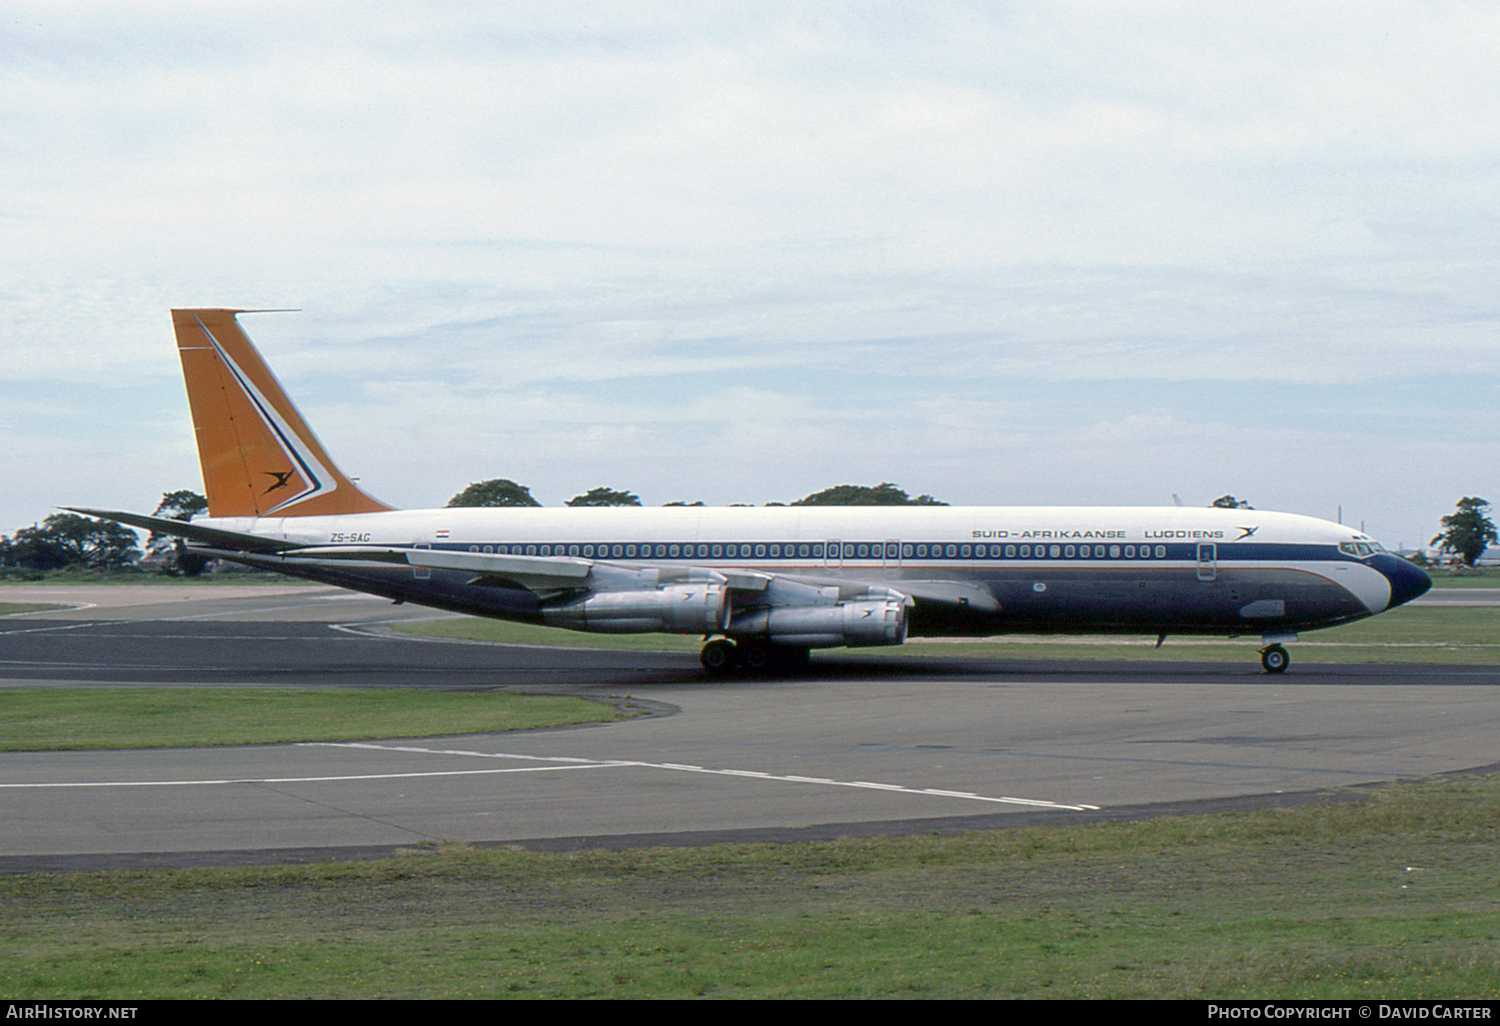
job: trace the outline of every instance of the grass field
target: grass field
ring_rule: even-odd
[[[1493,998],[1500,990],[1500,780],[1469,778],[1385,788],[1360,802],[1245,814],[1168,818],[1132,824],[1022,829],[943,837],[546,854],[440,847],[377,863],[0,877],[0,992],[13,999],[64,998],[340,997],[344,998],[621,997]]]
[[[0,690],[0,751],[165,747],[430,736],[607,721],[630,715],[613,707],[579,698],[523,695],[500,692],[449,692],[430,689],[356,690],[55,688]]]

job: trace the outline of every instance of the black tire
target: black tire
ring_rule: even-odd
[[[808,666],[810,659],[810,649],[795,647],[773,646],[772,650],[774,667],[778,672],[791,673],[797,673],[805,670]]]
[[[1261,660],[1264,670],[1268,673],[1278,674],[1284,672],[1290,664],[1289,654],[1280,644],[1267,647],[1261,651]]]
[[[734,669],[737,663],[737,655],[735,643],[720,638],[705,645],[700,652],[700,662],[705,671],[716,677],[728,676]]]
[[[770,646],[762,642],[745,642],[737,647],[739,665],[752,674],[761,675],[766,673],[774,666],[774,661]]]

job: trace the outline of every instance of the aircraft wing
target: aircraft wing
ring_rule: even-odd
[[[452,571],[470,575],[467,585],[529,591],[541,601],[540,612],[547,622],[571,629],[606,632],[731,633],[782,638],[790,644],[821,646],[899,643],[906,635],[906,610],[918,605],[981,613],[997,613],[1001,606],[989,589],[978,583],[936,580],[871,580],[764,572],[757,569],[616,563],[585,558],[528,556],[385,546],[314,545],[170,519],[118,511],[70,508],[75,512],[184,538],[209,555],[254,557],[253,564],[293,572],[300,568],[348,571],[338,583],[358,588],[359,571],[387,570],[394,566]]]
[[[369,546],[313,546],[282,553],[283,563],[298,564],[352,566],[358,564],[396,564],[420,568],[453,570],[472,574],[469,585],[523,588],[544,597],[566,591],[592,588],[589,579],[595,564],[593,560],[563,557],[543,557],[457,552],[439,550]]]

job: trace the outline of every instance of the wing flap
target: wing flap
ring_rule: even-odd
[[[893,587],[921,604],[930,604],[960,607],[984,613],[997,613],[1001,611],[1001,605],[992,592],[986,586],[966,582],[901,580],[890,583]]]

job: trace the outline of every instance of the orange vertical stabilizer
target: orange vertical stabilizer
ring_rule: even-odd
[[[387,511],[391,508],[363,492],[337,468],[235,319],[243,311],[226,309],[178,309],[171,312],[194,423],[210,517],[337,515]]]

